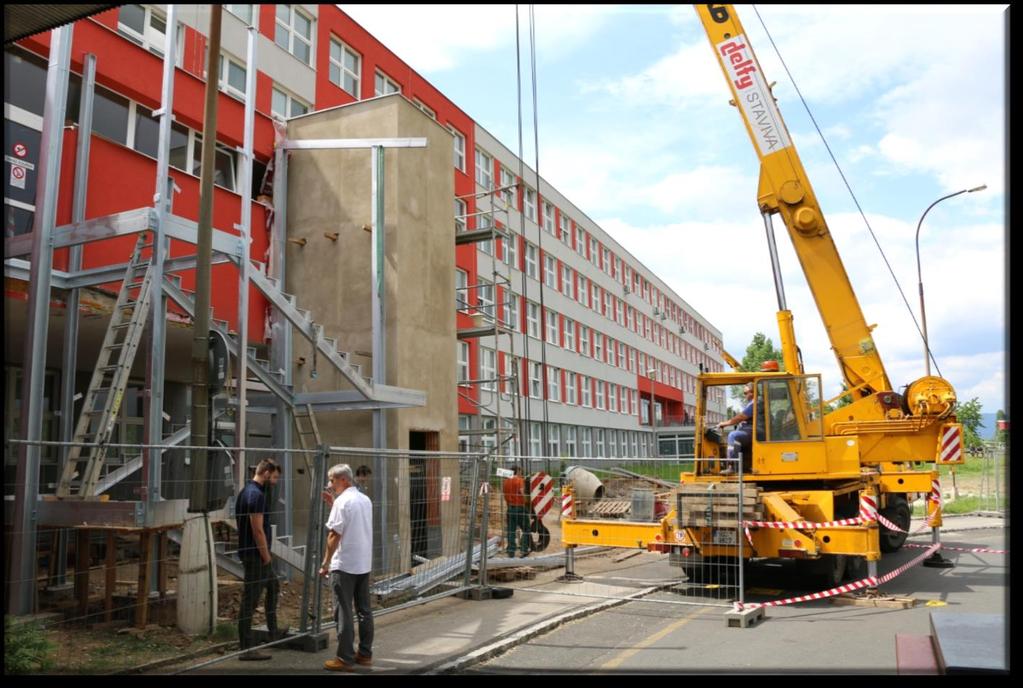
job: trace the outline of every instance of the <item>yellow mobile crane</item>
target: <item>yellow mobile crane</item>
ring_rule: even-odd
[[[907,536],[868,517],[852,524],[832,522],[857,519],[863,504],[876,506],[883,517],[904,531],[910,527],[909,494],[932,494],[938,479],[937,464],[960,464],[964,461],[962,428],[955,416],[956,395],[949,381],[930,375],[908,384],[901,394],[893,389],[864,317],[811,186],[743,27],[731,5],[696,5],[698,13],[761,163],[757,203],[764,219],[779,306],[778,317],[784,368],[776,372],[743,372],[729,355],[733,371],[698,375],[695,443],[696,469],[682,475],[680,492],[738,481],[737,475],[722,474],[726,452],[725,437],[705,420],[710,391],[750,383],[754,389],[751,447],[744,450],[742,476],[747,494],[758,494],[764,521],[791,523],[793,527],[752,528],[747,543],[719,537],[712,526],[687,521],[673,511],[657,524],[624,523],[598,528],[580,519],[563,523],[563,541],[568,545],[626,542],[661,551],[696,553],[681,564],[688,574],[697,561],[725,557],[809,559],[836,584],[844,577],[849,556],[867,563],[867,575],[876,576],[881,553],[899,550]],[[787,310],[771,221],[775,213],[782,217],[825,326],[846,387],[840,396],[851,396],[853,402],[828,413],[819,374],[805,373],[795,338],[791,311]],[[926,500],[934,542],[940,537],[941,513],[939,498]],[[937,552],[924,565],[951,566]],[[919,461],[932,464],[930,471],[913,468]]]

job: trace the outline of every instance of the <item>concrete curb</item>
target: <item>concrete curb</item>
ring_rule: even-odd
[[[609,600],[564,613],[507,635],[495,641],[453,660],[445,660],[413,673],[430,675],[455,673],[467,667],[498,655],[511,648],[568,622],[600,611],[618,606],[661,589],[664,586],[654,586],[636,592],[622,599]]]

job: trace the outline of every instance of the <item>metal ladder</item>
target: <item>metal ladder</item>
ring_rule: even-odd
[[[294,407],[293,416],[296,432],[302,450],[317,449],[321,444],[321,440],[314,414],[311,404],[306,403],[304,407],[297,405]],[[309,454],[303,452],[303,457],[306,467],[307,473],[312,478],[312,462]],[[315,444],[313,447],[308,446],[307,438],[313,437]],[[308,420],[309,424],[308,429],[303,428],[301,421]]]
[[[152,247],[151,232],[143,232],[138,238],[124,278],[92,376],[73,438],[75,445],[71,447],[56,493],[58,497],[76,496],[86,498],[94,496],[108,449],[107,445],[116,422],[134,358],[141,339],[150,307],[151,297],[152,268],[151,257],[143,257],[143,251]],[[72,495],[72,481],[81,475],[78,495]],[[79,473],[79,464],[84,462],[84,466]]]

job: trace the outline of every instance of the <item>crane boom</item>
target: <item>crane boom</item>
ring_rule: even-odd
[[[811,185],[747,36],[732,6],[707,4],[696,8],[733,96],[760,161],[758,201],[762,213],[781,215],[812,293],[847,387],[859,398],[892,388],[871,334],[873,327],[866,322]]]

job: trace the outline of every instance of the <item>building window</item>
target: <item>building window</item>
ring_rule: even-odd
[[[503,241],[504,253],[504,262],[517,270],[519,266],[517,254],[518,236],[506,228],[507,236]]]
[[[584,356],[588,357],[590,356],[589,327],[582,325],[580,327],[579,349],[579,353]]]
[[[455,272],[456,276],[455,283],[455,304],[457,310],[463,311],[468,308],[467,294],[468,276],[466,271],[456,268]]]
[[[527,277],[528,276],[538,280],[537,263],[537,247],[527,242],[525,250],[525,264]]]
[[[310,64],[312,52],[312,20],[303,11],[292,5],[279,5],[276,8],[275,43],[293,55],[305,64]]]
[[[529,396],[535,398],[541,398],[542,385],[541,376],[541,363],[529,361]]]
[[[242,62],[226,54],[221,53],[219,63],[219,88],[225,92],[243,101],[245,100],[246,90],[246,68]]]
[[[458,351],[458,357],[457,361],[458,371],[458,381],[461,383],[467,382],[470,378],[469,353],[469,342],[457,341]]]
[[[481,348],[480,347],[481,361],[481,380],[480,385],[483,390],[492,391],[496,390],[495,379],[497,375],[496,368],[496,353],[493,349]]]
[[[604,381],[595,378],[595,392],[596,408],[600,410],[605,410],[605,404]]]
[[[527,334],[535,338],[539,339],[540,335],[539,312],[539,305],[532,302],[527,302]]]
[[[225,4],[223,7],[229,12],[242,20],[245,24],[250,25],[252,24],[252,11],[253,5],[249,4]]]
[[[313,20],[300,9],[293,5],[277,5],[277,16],[274,37],[274,43],[297,57],[306,64],[310,64],[310,59],[313,53]]]
[[[575,352],[575,323],[572,319],[565,318],[564,329],[564,349]]]
[[[576,226],[576,250],[579,255],[585,258],[586,254],[587,238],[586,232],[580,227]]]
[[[600,295],[600,289],[598,285],[594,283],[595,284],[591,284],[591,305],[594,311],[599,313],[601,308]]]
[[[606,458],[607,454],[605,448],[605,432],[603,428],[595,428],[596,440],[596,455],[599,457]]]
[[[587,278],[580,274],[578,278],[578,301],[584,306],[588,308],[590,303],[589,298],[589,282]]]
[[[401,87],[392,79],[378,70],[375,74],[374,90],[375,96],[382,96],[394,93],[401,93]]]
[[[560,369],[548,365],[547,371],[548,373],[548,397],[550,401],[559,402],[560,400]]]
[[[514,389],[514,384],[518,379],[518,372],[520,369],[520,359],[512,356],[508,354],[504,354],[504,361],[505,367],[503,377],[502,389],[505,394],[511,394]]]
[[[537,457],[542,456],[542,436],[540,423],[536,422],[530,422],[529,433],[530,452],[531,456]]]
[[[515,203],[515,176],[506,168],[500,165],[500,177],[499,188],[501,189],[500,196],[509,208],[514,207]]]
[[[536,221],[536,191],[525,186],[524,195],[524,213],[527,219],[534,221]]]
[[[576,373],[566,371],[565,376],[565,403],[574,405],[576,402]]]
[[[558,315],[553,309],[546,309],[546,341],[551,344],[558,345]]]
[[[592,457],[592,430],[588,427],[582,427],[580,430],[580,441],[581,457]]]
[[[569,457],[576,457],[576,426],[565,426],[565,454]]]
[[[618,409],[618,385],[613,383],[608,383],[608,410],[611,412],[617,413]]]
[[[503,320],[505,327],[513,331],[517,331],[518,315],[518,295],[512,292],[505,291],[505,300],[503,304]]]
[[[454,216],[456,233],[466,231],[466,223],[467,207],[465,201],[456,198],[454,201]]]
[[[217,143],[214,164],[214,183],[230,191],[236,191],[235,183],[236,153],[222,144]],[[191,174],[198,177],[201,171],[202,143],[202,134],[192,131],[193,146],[192,165]]]
[[[548,254],[544,254],[544,281],[547,287],[554,289],[557,289],[556,276],[556,265],[554,257]]]
[[[593,358],[598,361],[603,361],[603,334],[598,332],[593,332]]]
[[[434,110],[427,106],[427,105],[417,98],[413,98],[412,105],[421,111],[425,114],[432,119],[436,120],[436,114]]]
[[[590,378],[585,375],[580,375],[579,380],[581,396],[581,406],[588,408],[591,408],[591,389]]]
[[[479,148],[476,148],[476,180],[477,184],[487,191],[491,190],[493,182],[492,176],[493,170],[493,160],[489,155]]]
[[[309,106],[301,101],[296,97],[286,92],[278,87],[274,86],[272,90],[272,94],[271,113],[285,119],[305,114],[309,111]]]
[[[487,316],[488,320],[494,318],[494,287],[493,283],[486,279],[480,278],[478,292],[478,299],[479,309],[483,314]]]
[[[360,95],[359,89],[361,70],[361,56],[336,38],[331,37],[329,55],[329,80],[340,87],[354,98],[359,99]]]
[[[164,53],[166,40],[166,22],[163,16],[154,12],[152,8],[139,5],[125,5],[120,8],[118,19],[118,32],[130,40],[162,57]]]
[[[599,267],[599,252],[598,247],[599,245],[596,239],[591,236],[590,239],[590,262],[595,266]]]
[[[465,172],[465,137],[449,125],[449,129],[453,136],[453,145],[454,165],[456,169]]]
[[[561,455],[560,448],[560,427],[557,425],[548,425],[548,456],[557,457]]]
[[[555,225],[554,220],[555,214],[553,205],[545,201],[543,204],[543,227],[545,231],[553,236],[555,231]]]
[[[563,266],[562,275],[562,293],[569,298],[575,300],[574,285],[574,271],[566,266]]]

